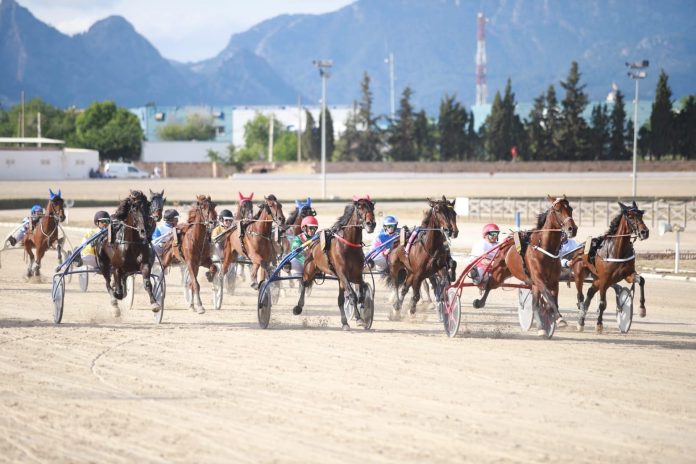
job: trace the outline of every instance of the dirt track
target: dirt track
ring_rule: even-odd
[[[255,293],[242,282],[235,297],[226,296],[221,312],[210,309],[211,285],[202,283],[206,315],[187,311],[177,269],[169,273],[163,325],[153,325],[142,288],[137,291],[135,308],[114,320],[100,277],[93,278],[87,293],[80,293],[76,280],[68,285],[63,325],[52,324],[49,280],[56,256],[52,253],[44,266],[44,284],[24,283],[21,253],[3,255],[0,281],[0,462],[505,462],[512,461],[619,462],[693,462],[696,450],[693,434],[696,424],[696,312],[696,284],[689,282],[647,281],[648,318],[636,319],[629,335],[620,335],[615,328],[611,300],[605,318],[606,334],[594,334],[594,312],[590,313],[587,332],[559,331],[551,342],[518,330],[514,292],[492,293],[487,309],[475,310],[468,305],[476,293],[466,292],[463,298],[468,331],[460,338],[447,339],[431,307],[422,304],[416,321],[388,322],[386,288],[378,283],[376,320],[371,331],[354,328],[348,333],[340,331],[334,283],[314,288],[302,317],[290,315],[297,294],[291,288],[274,308],[269,331],[257,329]],[[574,291],[562,287],[560,303],[570,322],[575,322]]]

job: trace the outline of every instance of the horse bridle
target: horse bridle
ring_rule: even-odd
[[[555,206],[563,201],[567,202],[567,199],[561,198],[556,200],[551,204],[550,210],[554,213],[554,217],[559,225],[561,233],[565,225],[568,221],[573,220],[572,213],[564,220],[562,220],[560,212],[556,210]],[[571,206],[568,204],[569,208]]]
[[[358,224],[352,225],[346,225],[341,228],[347,228],[351,227],[364,228],[366,227],[366,215],[361,214],[361,208],[357,205],[362,201],[366,200],[359,200],[354,207],[354,212],[357,214]],[[374,212],[374,204],[371,202],[369,202],[370,207],[369,211]]]

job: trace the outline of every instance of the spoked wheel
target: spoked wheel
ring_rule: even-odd
[[[280,281],[275,281],[270,284],[270,288],[269,289],[271,294],[272,304],[278,304],[280,297],[281,289],[281,285]]]
[[[188,306],[191,306],[193,301],[193,293],[190,287],[190,277],[189,272],[187,267],[185,267],[183,272],[184,278],[183,276],[184,293],[185,299]]]
[[[132,309],[133,304],[134,300],[135,286],[135,275],[129,275],[125,280],[124,297],[120,300],[118,300],[118,304],[121,311],[128,311]]]
[[[80,272],[78,276],[79,283],[80,289],[83,293],[87,291],[88,290],[89,278],[89,272]],[[86,267],[81,270],[86,271],[88,271]]]
[[[225,275],[225,286],[227,290],[227,295],[234,295],[236,283],[236,279],[237,263],[231,265],[229,269]]]
[[[63,310],[64,305],[65,285],[65,280],[63,275],[55,275],[53,281],[52,293],[53,309],[53,318],[55,324],[60,324],[62,320]]]
[[[258,297],[257,308],[257,312],[258,320],[260,328],[265,329],[267,328],[270,320],[271,309],[272,305],[272,299],[270,289],[268,286],[268,281],[264,281],[261,286]]]
[[[521,330],[525,332],[531,328],[534,318],[534,314],[532,300],[532,294],[531,289],[521,288],[518,291],[518,319]]]
[[[161,270],[157,273],[151,272],[150,276],[150,280],[154,297],[160,305],[160,310],[157,312],[153,312],[154,323],[160,324],[162,320],[163,316],[164,308],[164,302],[166,294],[166,284],[164,274]]]
[[[617,303],[616,318],[617,326],[622,334],[628,333],[632,324],[633,308],[633,295],[630,289],[626,287],[622,287],[617,293]]]
[[[360,311],[360,315],[365,324],[364,329],[369,330],[372,326],[374,315],[374,292],[370,284],[366,284],[366,290],[363,305]]]
[[[542,294],[540,297],[539,319],[540,323],[540,329],[543,330],[547,339],[551,339],[552,338],[556,328],[556,314],[544,295]]]
[[[443,323],[446,334],[451,338],[457,335],[461,321],[461,304],[460,300],[457,296],[456,288],[448,288],[446,291],[444,301],[444,306]]]
[[[351,291],[347,288],[344,292],[344,312],[346,317],[348,321],[352,320],[355,315],[356,308],[356,304],[351,303],[349,296]]]
[[[213,287],[213,306],[215,310],[220,310],[222,305],[224,290],[224,285],[225,277],[222,272],[220,263],[215,264],[217,271],[212,281]]]

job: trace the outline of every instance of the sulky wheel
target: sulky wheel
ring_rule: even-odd
[[[160,310],[157,312],[153,312],[154,323],[160,324],[162,320],[163,316],[164,308],[164,302],[166,294],[166,284],[164,274],[160,272],[161,273],[151,273],[150,278],[154,298],[156,299],[160,306]]]
[[[272,301],[270,290],[268,287],[268,281],[264,281],[261,286],[258,297],[257,308],[257,312],[258,320],[260,328],[265,329],[267,328],[270,320],[271,309],[272,305]]]
[[[225,277],[222,272],[220,264],[216,264],[217,270],[212,282],[213,288],[213,306],[215,310],[220,310],[222,305],[224,290],[224,285]]]
[[[363,306],[360,311],[361,318],[362,318],[365,324],[364,329],[369,330],[372,325],[374,317],[374,291],[370,285],[371,284],[366,284],[366,290],[364,299]]]
[[[619,328],[620,332],[624,334],[629,332],[632,323],[633,309],[633,295],[630,289],[626,287],[621,287],[617,294],[617,304],[616,317],[617,327]]]
[[[556,328],[556,315],[552,307],[546,299],[546,298],[542,293],[540,296],[539,318],[540,324],[540,329],[544,331],[545,337],[550,340],[553,336]]]
[[[233,262],[230,266],[225,276],[225,286],[227,290],[227,295],[234,295],[236,283],[237,264]]]
[[[59,275],[55,276],[54,275],[52,291],[53,311],[53,318],[55,324],[60,324],[62,320],[63,310],[64,305],[65,285],[64,275]]]
[[[521,330],[525,332],[531,328],[534,318],[532,293],[530,289],[526,288],[520,288],[518,291],[518,319]]]
[[[85,291],[86,293],[88,289],[89,279],[89,272],[87,272],[87,267],[85,266],[82,270],[83,272],[78,273],[78,278],[80,290],[84,293]]]
[[[352,304],[350,298],[349,299],[350,292],[349,288],[344,291],[344,312],[346,317],[348,321],[352,320],[355,315],[356,304]]]
[[[443,324],[446,334],[451,338],[457,336],[461,321],[461,302],[457,295],[456,288],[447,288],[445,295],[444,302]]]

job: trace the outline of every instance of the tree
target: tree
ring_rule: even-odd
[[[111,101],[93,102],[86,110],[77,116],[75,144],[79,147],[99,150],[100,160],[136,160],[140,158],[143,136],[143,132],[136,115],[123,108],[119,108]]]
[[[162,140],[175,141],[185,141],[196,140],[200,141],[211,140],[215,139],[215,128],[211,117],[205,117],[197,114],[193,114],[188,117],[185,124],[173,122],[161,127],[157,131],[158,135]]]
[[[335,144],[333,122],[331,114],[328,108],[326,108],[326,131],[325,135],[326,139],[325,141],[326,159],[331,160],[335,149]],[[321,159],[321,140],[322,128],[323,122],[321,113],[320,111],[319,117],[318,140],[318,158],[316,159]]]
[[[457,101],[455,96],[445,95],[441,101],[440,106],[438,122],[439,144],[439,160],[444,161],[465,159],[472,154],[467,152],[466,148],[467,134],[468,113],[464,107]]]
[[[75,123],[78,113],[73,109],[64,111],[45,102],[37,97],[25,103],[24,114],[24,133],[26,137],[38,137],[38,114],[41,113],[41,137],[57,139],[66,141],[66,145],[70,146],[74,143]],[[8,111],[0,110],[0,136],[10,136],[14,137],[20,135],[21,105],[17,104]]]
[[[305,110],[305,117],[306,121],[305,128],[302,135],[302,151],[306,159],[313,160],[320,160],[320,134],[316,126],[315,121],[311,113],[307,110]]]
[[[425,161],[432,161],[435,159],[436,143],[436,126],[428,118],[425,110],[422,110],[416,114],[414,121],[414,141],[416,152],[418,159]]]
[[[362,98],[358,105],[357,122],[360,135],[358,141],[358,145],[357,149],[358,159],[362,161],[378,161],[382,160],[381,148],[382,148],[381,134],[378,125],[379,117],[375,117],[372,112],[373,96],[370,87],[370,80],[369,75],[365,71],[361,85],[361,90]]]
[[[392,160],[401,161],[414,161],[418,159],[418,154],[415,137],[415,124],[413,112],[413,108],[410,101],[412,94],[412,90],[407,86],[404,90],[400,101],[400,105],[396,117],[388,131],[388,141],[389,147],[388,155]]]
[[[491,113],[486,120],[485,125],[486,127],[485,132],[484,147],[487,159],[495,160],[509,160],[511,155],[511,149],[515,146],[517,150],[526,143],[524,129],[522,123],[519,118],[515,113],[516,102],[514,94],[511,89],[511,80],[508,78],[504,95],[501,99],[499,91],[496,94],[492,107]]]
[[[696,159],[696,98],[693,94],[682,100],[682,106],[676,117],[676,144],[675,151],[687,159]]]
[[[561,103],[562,109],[560,123],[555,139],[562,157],[569,160],[579,160],[588,158],[589,149],[587,139],[588,127],[582,115],[588,103],[588,98],[584,91],[585,85],[579,85],[581,74],[578,69],[578,63],[573,60],[567,79],[560,83],[565,91],[565,96]]]
[[[668,77],[664,70],[661,70],[657,85],[654,101],[650,118],[649,145],[651,154],[658,159],[672,151],[672,142],[674,135],[674,117],[672,111],[672,92],[668,84]]]
[[[593,107],[591,117],[591,127],[589,133],[589,153],[590,159],[597,160],[602,160],[607,159],[609,151],[610,131],[608,110],[606,104],[601,104]]]
[[[546,101],[545,96],[543,93],[534,99],[533,107],[529,114],[528,119],[525,120],[525,129],[527,133],[528,143],[528,150],[526,158],[530,160],[536,160],[543,159],[541,156],[549,142],[546,137],[545,119],[546,107]]]
[[[608,158],[612,160],[623,160],[628,159],[628,153],[626,149],[626,116],[624,102],[624,97],[621,91],[617,90],[610,117],[610,128],[609,126],[610,136]]]
[[[354,101],[353,106],[353,110],[348,116],[344,133],[337,143],[336,148],[332,159],[335,161],[357,161],[361,158],[359,156],[360,139],[361,135],[358,129],[358,123],[359,119],[357,107],[357,102]]]

